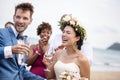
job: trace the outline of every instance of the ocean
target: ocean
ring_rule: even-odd
[[[116,50],[108,49],[100,49],[94,48],[93,51],[93,61],[91,65],[91,69],[97,71],[120,71],[120,51]]]

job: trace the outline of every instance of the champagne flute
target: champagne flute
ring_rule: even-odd
[[[52,58],[54,54],[54,48],[53,47],[49,47],[45,54],[45,57],[50,60],[52,60]]]
[[[23,54],[18,54],[18,64],[20,65],[24,65],[22,66],[28,65],[24,62],[26,61],[26,54],[24,53],[25,54],[21,53]],[[30,43],[30,41],[28,37],[26,36],[24,36],[23,39],[19,39],[18,42],[18,44],[24,44],[29,45]]]
[[[19,65],[23,65],[24,57],[24,53],[23,55],[21,51],[21,54],[18,54],[18,63]],[[21,39],[19,39],[18,42],[18,44],[24,44],[24,41]]]
[[[24,36],[24,38],[23,39],[25,44],[29,46],[30,44],[30,38],[28,36]]]
[[[52,59],[54,54],[54,48],[53,47],[49,47],[44,56],[45,57],[51,62],[49,63],[52,63]],[[46,71],[50,72],[50,70],[48,69],[44,69],[44,71]]]

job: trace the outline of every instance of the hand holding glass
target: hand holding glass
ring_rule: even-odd
[[[26,54],[22,52],[21,53],[23,54],[18,54],[18,64],[21,65],[26,65],[25,61],[26,59]],[[30,42],[27,37],[25,38],[22,39],[24,40],[20,39],[18,40],[18,44],[25,44],[29,45]]]
[[[49,63],[52,63],[52,59],[54,54],[54,48],[50,47],[49,47],[44,56],[46,58],[51,62]],[[46,69],[44,70],[50,72],[50,70],[48,69]]]

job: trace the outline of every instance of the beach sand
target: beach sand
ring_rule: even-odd
[[[92,70],[91,73],[90,80],[120,80],[120,71],[96,71]],[[30,68],[31,67],[27,67],[28,71]]]
[[[120,80],[120,71],[91,71],[91,79],[89,80]]]

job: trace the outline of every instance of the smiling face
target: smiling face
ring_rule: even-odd
[[[47,29],[43,29],[41,32],[40,37],[41,38],[45,41],[43,42],[48,42],[48,41],[50,38],[51,34],[51,30]]]
[[[74,46],[76,43],[80,38],[81,37],[76,37],[76,34],[74,30],[71,26],[66,26],[63,31],[62,36],[62,45],[67,46],[65,47],[70,46]]]
[[[13,18],[16,31],[19,33],[23,33],[26,29],[27,27],[32,21],[31,15],[29,10],[24,10],[24,11],[21,9],[17,9],[15,14]]]

